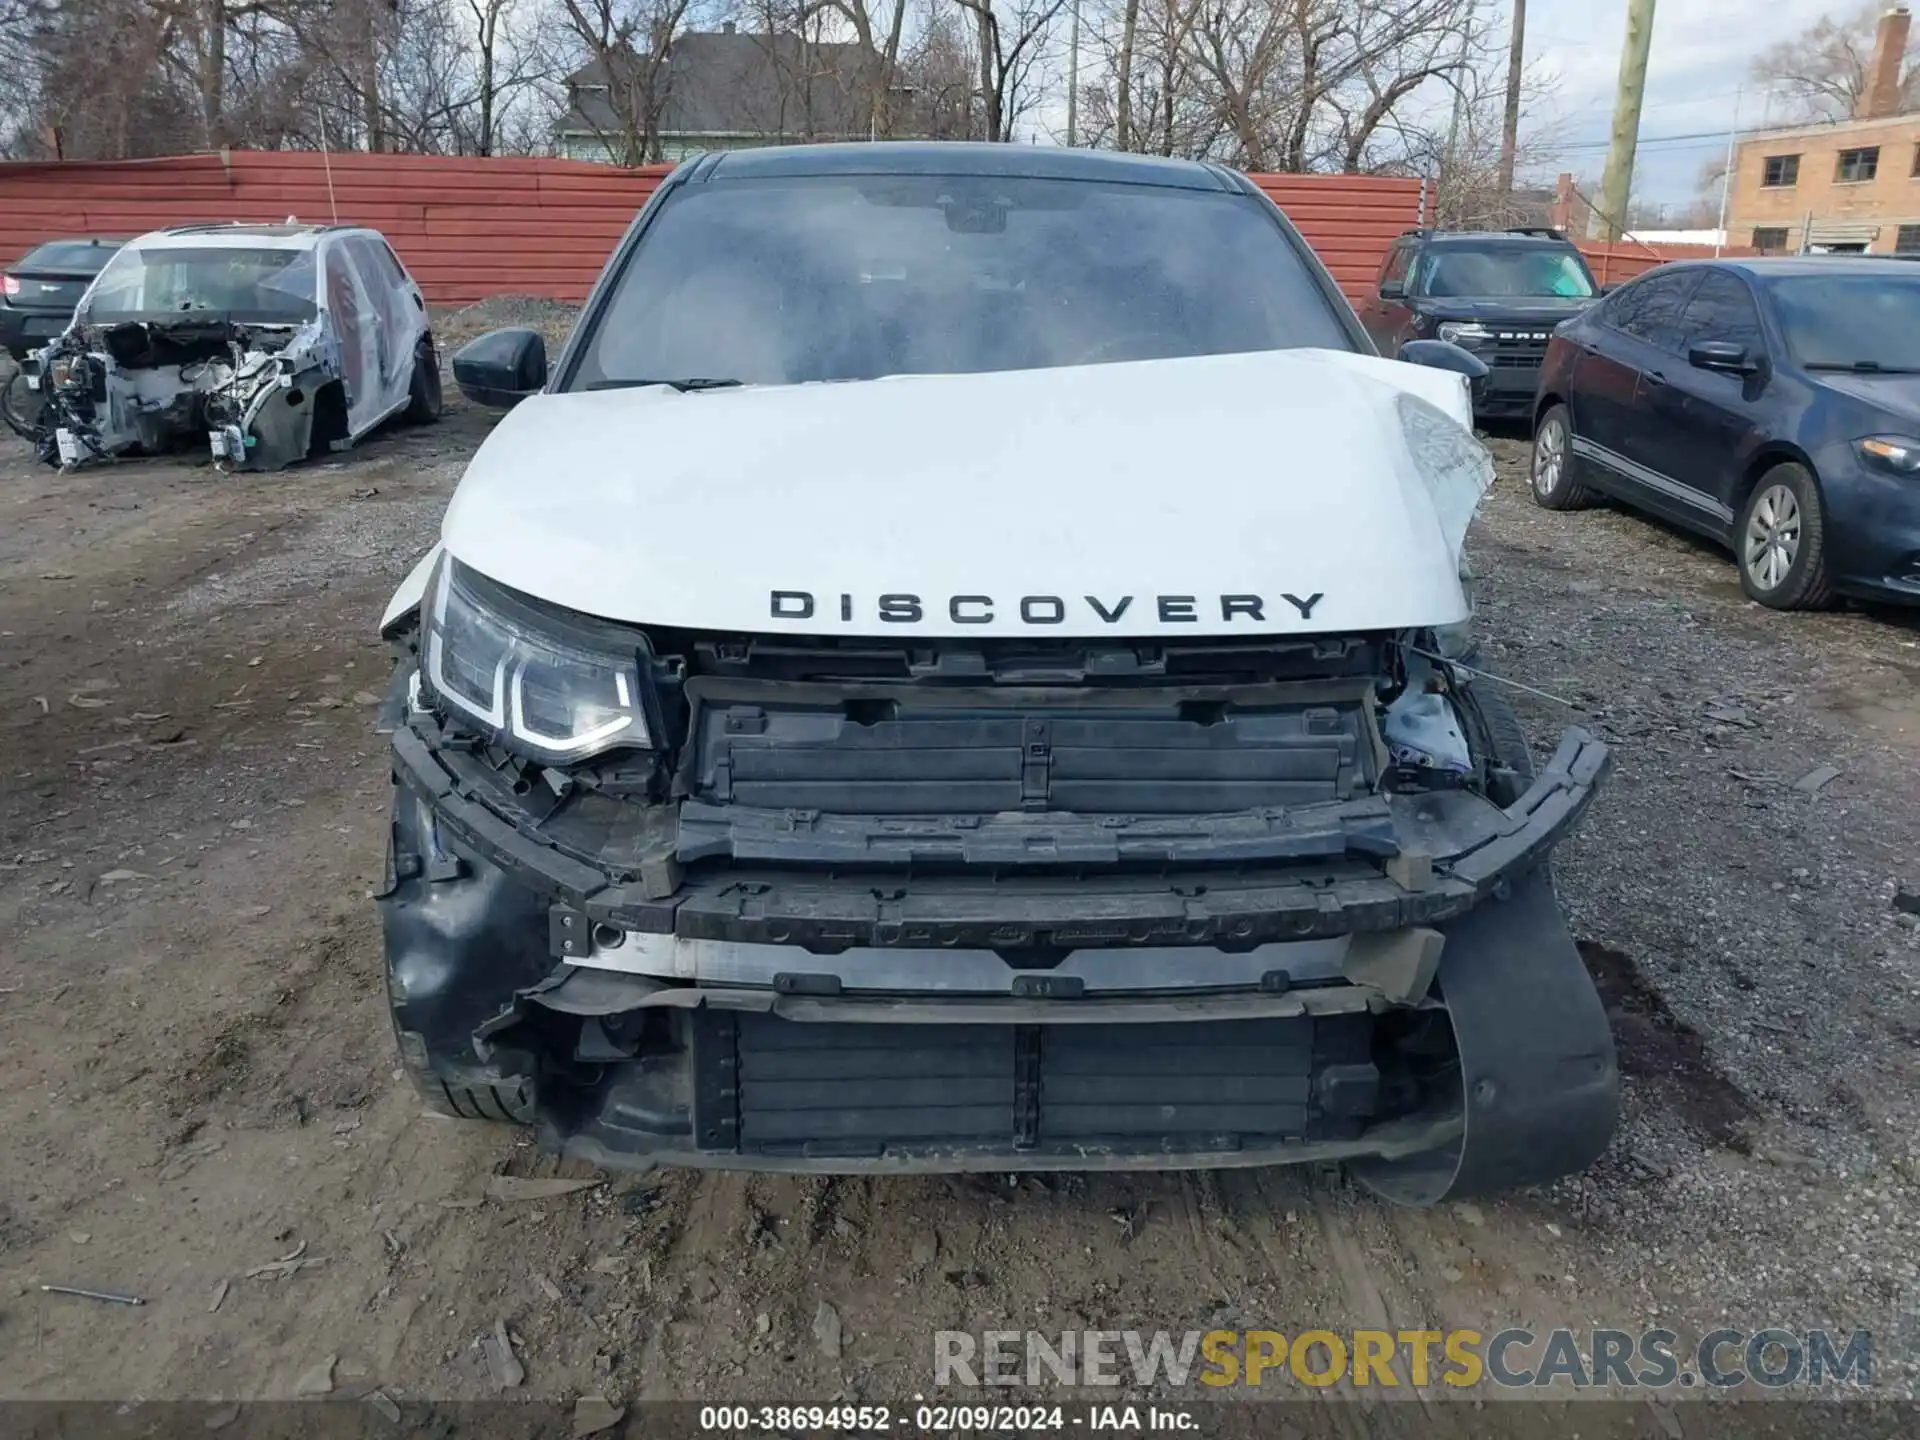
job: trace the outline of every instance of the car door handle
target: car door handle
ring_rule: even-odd
[[[1663,387],[1668,383],[1665,376],[1662,372],[1650,370],[1643,372],[1643,378],[1651,387]]]

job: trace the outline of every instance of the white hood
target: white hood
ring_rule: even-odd
[[[1485,451],[1464,426],[1468,401],[1459,375],[1330,351],[1290,351],[1006,372],[679,393],[665,387],[535,396],[506,415],[469,464],[444,520],[443,547],[501,584],[580,612],[638,624],[761,633],[1033,636],[1336,632],[1455,624],[1467,617],[1458,558],[1468,520],[1493,475]]]

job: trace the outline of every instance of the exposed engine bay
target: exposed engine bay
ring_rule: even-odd
[[[193,435],[205,434],[215,460],[232,468],[277,469],[346,441],[346,404],[339,390],[342,371],[340,343],[320,317],[299,325],[236,324],[226,318],[196,314],[176,320],[132,320],[100,326],[77,324],[39,353],[43,459],[63,468],[132,451],[157,452]]]

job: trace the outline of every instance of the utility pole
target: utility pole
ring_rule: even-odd
[[[1731,188],[1737,161],[1736,145],[1744,87],[1736,87],[1732,126],[1729,132],[1728,143],[1723,173],[1722,193],[1720,199],[1717,236],[1714,253],[1717,258],[1721,253],[1727,237],[1728,215]]]
[[[1525,46],[1526,0],[1513,0],[1510,47],[1497,186],[1499,194],[1504,198],[1510,196],[1513,188]]]
[[[1655,0],[1628,0],[1627,28],[1620,65],[1617,94],[1608,155],[1602,182],[1600,211],[1603,237],[1611,243],[1621,239],[1630,198],[1655,9]]]
[[[1067,145],[1072,148],[1078,144],[1078,82],[1080,42],[1081,9],[1079,0],[1073,0],[1072,6],[1069,69],[1069,92],[1067,106]]]
[[[1462,24],[1459,53],[1453,78],[1454,96],[1447,139],[1441,162],[1441,173],[1436,182],[1435,223],[1442,224],[1443,210],[1448,201],[1455,198],[1460,185],[1458,158],[1458,148],[1467,105],[1465,86],[1478,0],[1471,0]]]

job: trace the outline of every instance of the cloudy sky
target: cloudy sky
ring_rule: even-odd
[[[1658,0],[1636,170],[1635,194],[1648,201],[1683,202],[1695,195],[1702,166],[1725,151],[1726,133],[1734,121],[1735,92],[1747,79],[1751,58],[1774,43],[1793,36],[1826,15],[1848,17],[1861,7],[1857,0]],[[1539,119],[1560,144],[1560,168],[1597,180],[1603,167],[1625,26],[1625,0],[1528,0],[1528,59],[1555,78]],[[1741,128],[1757,128],[1767,101],[1749,85],[1741,103]],[[1498,0],[1498,32],[1504,36],[1511,12],[1504,0]]]

